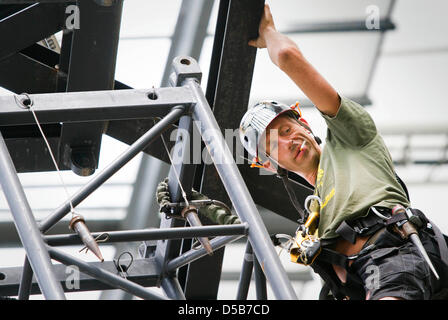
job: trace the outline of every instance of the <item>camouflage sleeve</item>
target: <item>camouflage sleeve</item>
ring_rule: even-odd
[[[238,217],[230,212],[225,208],[221,206],[214,204],[210,204],[199,208],[199,214],[208,218],[215,223],[220,224],[237,224],[241,223]],[[168,178],[166,178],[160,182],[157,188],[156,197],[158,202],[161,209],[166,205],[171,202],[171,199],[168,187]],[[209,200],[208,197],[192,189],[191,200]]]

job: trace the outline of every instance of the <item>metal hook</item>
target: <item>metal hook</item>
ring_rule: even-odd
[[[315,200],[318,201],[320,208],[322,205],[322,201],[318,196],[314,195],[309,195],[305,200],[304,206],[306,211],[309,213],[312,213],[309,210],[309,204],[311,200]]]
[[[193,243],[191,248],[194,250],[198,250],[202,248],[200,247],[203,247],[199,240],[196,237],[195,240]]]
[[[121,253],[117,259],[113,261],[117,269],[117,270],[123,278],[127,279],[126,275],[133,262],[133,255],[128,251],[124,251],[126,252]],[[120,260],[124,254],[128,254],[129,255],[131,259],[128,265],[122,265],[120,262]]]
[[[30,97],[28,93],[22,93],[18,95],[14,95],[14,100],[15,98],[16,103],[20,108],[29,110],[33,105],[34,104],[33,100]],[[20,100],[19,101],[18,96],[22,96],[21,95],[25,96],[26,98],[22,100]],[[25,103],[26,102],[28,103]]]

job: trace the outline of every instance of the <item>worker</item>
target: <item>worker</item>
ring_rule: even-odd
[[[321,140],[316,136],[296,105],[288,106],[277,101],[263,101],[248,110],[241,120],[240,129],[241,142],[258,166],[278,173],[284,178],[288,171],[298,174],[314,187],[314,196],[321,200],[317,231],[322,250],[310,266],[321,276],[324,283],[319,299],[340,299],[405,300],[447,298],[448,284],[448,251],[446,241],[438,228],[420,210],[411,208],[406,186],[395,173],[391,156],[372,119],[366,110],[357,103],[339,94],[307,60],[296,44],[291,39],[277,31],[269,6],[265,5],[260,24],[258,38],[249,41],[248,45],[267,50],[270,58],[302,91],[311,101],[322,115],[328,127],[325,146],[321,147]],[[418,247],[399,233],[403,225],[411,220],[408,212],[412,212],[412,222],[418,226],[418,236],[437,273],[433,272]],[[158,190],[159,203],[168,199],[166,180],[164,186]],[[397,213],[396,207],[408,209]],[[285,185],[290,196],[292,191]]]
[[[295,106],[289,107],[275,101],[264,101],[249,109],[242,119],[240,129],[242,143],[257,163],[269,170],[277,171],[281,168],[298,174],[316,189],[314,193],[321,200],[318,227],[318,236],[329,252],[334,252],[333,259],[327,257],[326,261],[319,263],[317,258],[315,270],[328,282],[320,298],[330,295],[334,298],[397,299],[425,299],[436,298],[447,284],[446,243],[436,225],[426,228],[428,220],[420,210],[413,210],[422,225],[419,236],[438,271],[439,279],[432,273],[428,264],[412,242],[403,240],[388,227],[387,218],[392,217],[392,209],[397,206],[408,208],[410,204],[405,186],[395,173],[391,157],[369,114],[358,104],[340,95],[307,60],[299,48],[291,39],[277,31],[269,6],[265,5],[259,28],[259,37],[249,41],[249,45],[262,49],[267,48],[270,59],[294,82],[311,101],[322,115],[328,127],[325,147],[322,149],[319,144],[321,140],[314,136],[310,127]],[[439,240],[435,235],[437,229]]]

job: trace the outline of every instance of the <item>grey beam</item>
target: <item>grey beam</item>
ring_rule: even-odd
[[[107,285],[124,290],[141,298],[151,300],[165,300],[167,299],[159,294],[145,288],[112,272],[106,270],[100,267],[75,258],[67,254],[60,250],[47,246],[49,252],[52,258],[61,262],[69,266],[74,266],[78,267],[80,271],[95,278],[99,281],[104,283]]]
[[[154,100],[148,97],[152,90],[133,89],[102,91],[35,94],[28,95],[33,102],[33,108],[41,124],[50,123],[109,120],[162,117],[169,113],[172,107],[179,105],[190,105],[195,102],[189,90],[184,88],[159,88],[154,90],[158,98]],[[35,124],[35,121],[30,111],[20,106],[18,101],[26,100],[24,95],[18,96],[0,96],[0,104],[2,108],[0,112],[0,126],[11,126]]]
[[[177,269],[206,256],[207,254],[206,250],[202,247],[196,249],[192,249],[187,251],[180,255],[168,261],[166,265],[166,272],[173,272]],[[218,237],[211,240],[210,244],[213,250],[214,251],[218,250],[226,245],[239,239],[244,236],[221,236],[223,237]]]
[[[100,281],[94,277],[84,273],[72,267],[67,266],[63,264],[54,264],[53,269],[57,279],[65,292],[74,292],[100,290],[111,290],[116,287]],[[134,259],[133,263],[126,272],[126,278],[138,285],[146,287],[157,287],[160,283],[160,269],[153,259]],[[23,267],[8,267],[6,268],[0,268],[0,275],[5,278],[0,283],[0,295],[5,296],[17,296],[20,281]],[[93,268],[100,268],[104,271],[118,276],[119,272],[113,261],[105,261],[103,262],[85,262]],[[41,291],[35,278],[33,277],[30,290],[30,294],[41,294]],[[75,271],[79,277],[79,283],[74,283],[75,277]]]
[[[5,143],[0,132],[0,174],[1,176],[0,183],[11,210],[17,230],[28,257],[32,269],[35,273],[40,288],[45,298],[60,300],[65,298],[61,285],[57,282],[53,272],[50,257],[48,253],[26,197],[14,167]]]
[[[0,224],[0,248],[5,247],[14,247],[20,245],[20,239],[16,229],[15,229],[13,221],[2,221]],[[95,220],[97,219],[88,221],[88,226],[90,231],[95,232],[103,230],[115,230],[119,229],[120,223],[121,220],[103,219],[99,220]],[[51,230],[48,234],[51,235],[62,234],[68,232],[68,221],[63,220],[56,224]]]
[[[236,225],[222,225],[195,227],[183,227],[159,229],[126,230],[104,232],[92,232],[92,236],[95,238],[107,232],[108,236],[107,243],[140,241],[161,240],[189,238],[202,237],[209,237],[233,235],[246,235],[249,227],[247,224],[238,224]],[[74,234],[64,234],[62,235],[49,235],[44,238],[47,244],[51,246],[60,246],[78,244],[83,244],[78,235]]]

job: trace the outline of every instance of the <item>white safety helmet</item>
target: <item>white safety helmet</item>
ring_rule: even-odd
[[[259,146],[262,138],[264,137],[266,129],[272,121],[282,114],[291,113],[307,130],[311,131],[307,122],[302,118],[300,109],[298,108],[299,102],[291,106],[275,101],[263,101],[258,103],[247,111],[240,122],[239,132],[241,143],[251,156],[255,157],[257,162],[263,162],[266,160],[263,154],[259,154]],[[319,144],[321,139],[315,137]]]

